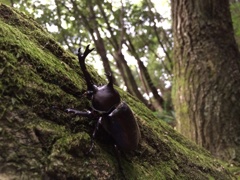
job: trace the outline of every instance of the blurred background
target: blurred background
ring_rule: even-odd
[[[2,0],[3,3],[16,8],[30,16],[47,29],[64,48],[75,54],[80,46],[84,47],[89,44],[96,49],[87,62],[95,67],[100,75],[107,73],[111,73],[114,78],[114,83],[121,88],[136,97],[146,105],[158,116],[174,127],[175,123],[174,110],[172,105],[171,96],[173,57],[173,44],[171,14],[171,0]],[[234,25],[236,40],[240,44],[240,2],[231,0],[231,6],[232,20]]]

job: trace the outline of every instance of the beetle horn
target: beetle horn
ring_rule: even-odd
[[[89,48],[90,44],[89,46],[88,44],[83,54],[81,52],[81,48],[78,49],[78,58],[81,69],[84,75],[85,80],[87,84],[87,87],[88,91],[92,91],[94,90],[94,86],[93,85],[91,75],[89,73],[86,68],[85,61],[86,58],[88,54],[94,50],[94,48],[90,49]]]
[[[109,81],[108,86],[113,87],[113,81],[112,74],[111,73],[107,73],[105,74],[108,80]]]

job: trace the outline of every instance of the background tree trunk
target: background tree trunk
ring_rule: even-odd
[[[173,102],[175,106],[177,121],[177,128],[179,132],[211,151],[216,156],[226,159],[233,159],[240,154],[238,150],[240,141],[240,105],[239,101],[240,93],[240,58],[237,46],[234,37],[233,30],[229,8],[229,2],[225,0],[212,0],[208,1],[196,0],[183,1],[183,0],[172,1],[173,26],[175,51],[174,74]]]
[[[148,88],[152,93],[157,105],[154,107],[152,108],[155,109],[161,110],[166,109],[164,99],[158,93],[157,89],[153,83],[147,68],[145,67],[143,62],[141,60],[133,45],[129,36],[127,36],[127,40],[129,45],[128,44],[128,49],[133,56],[134,56],[137,61],[139,70],[142,77],[142,83],[146,85],[146,90],[144,91],[148,92]],[[155,104],[149,103],[153,105]]]

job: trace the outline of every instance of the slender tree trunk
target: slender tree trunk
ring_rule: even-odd
[[[116,86],[117,85],[117,81],[116,80],[113,72],[110,65],[109,61],[107,57],[107,52],[105,47],[103,38],[102,38],[100,33],[98,29],[99,26],[97,21],[96,18],[97,18],[93,7],[91,1],[89,1],[89,7],[91,14],[91,15],[93,18],[94,25],[95,27],[93,28],[95,33],[96,33],[97,38],[94,38],[94,34],[92,32],[92,37],[93,37],[96,48],[96,49],[102,60],[105,73],[111,73],[112,75],[113,82]]]
[[[143,96],[138,89],[138,86],[126,61],[123,54],[122,53],[122,39],[121,37],[119,41],[116,36],[117,35],[114,35],[111,25],[109,22],[108,17],[107,17],[105,12],[100,1],[97,1],[102,17],[103,15],[104,20],[107,25],[107,28],[111,36],[111,38],[109,38],[109,41],[113,47],[115,52],[113,55],[116,61],[117,66],[122,76],[126,86],[129,92],[130,93],[135,96],[146,105],[148,105],[147,101],[145,100]]]
[[[127,35],[128,44],[128,48],[137,61],[140,72],[144,78],[143,79],[146,83],[148,87],[152,93],[155,100],[157,104],[161,109],[162,110],[166,108],[164,100],[158,93],[157,89],[153,83],[153,82],[147,69],[144,65],[136,51],[136,50],[133,45],[129,36]],[[167,108],[169,111],[170,109]]]
[[[129,67],[130,66],[128,66],[123,54],[122,53],[118,51],[114,56],[117,62],[117,64],[120,64],[122,71],[120,71],[123,77],[125,76],[124,80],[127,87],[130,93],[135,96],[147,106],[148,106],[148,103],[146,99],[144,99],[144,98],[138,89],[137,83],[136,82]]]
[[[229,2],[226,0],[211,0],[207,1],[199,0],[191,0],[187,1],[181,0],[172,1],[173,26],[175,51],[174,74],[173,102],[175,106],[177,121],[177,129],[183,134],[209,150],[216,156],[226,159],[233,159],[239,156],[240,130],[240,105],[239,101],[240,93],[240,58],[237,46],[234,37],[229,8]]]
[[[91,18],[85,16],[77,4],[75,0],[71,0],[71,2],[73,5],[73,13],[76,19],[78,19],[80,16],[85,26],[89,32],[95,45],[97,53],[99,54],[101,58],[103,63],[104,71],[107,73],[111,73],[112,75],[113,81],[116,86],[117,84],[117,82],[113,72],[110,65],[109,61],[107,57],[107,52],[105,47],[104,42],[102,38],[98,29],[98,23],[96,20],[96,16],[92,5],[90,0],[89,3],[89,9],[91,13],[92,23],[91,23],[87,20]],[[91,26],[91,24],[94,24],[94,27]],[[95,36],[96,34],[96,38]]]
[[[95,39],[94,41],[95,43],[96,49],[102,60],[105,73],[111,73],[113,81],[114,84],[117,85],[118,85],[118,84],[115,77],[110,65],[109,61],[107,57],[107,53],[106,49],[104,45],[104,42],[98,31],[98,29],[96,33],[98,37],[98,40]]]

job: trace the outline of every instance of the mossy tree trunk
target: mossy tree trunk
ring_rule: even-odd
[[[233,159],[239,156],[240,130],[240,105],[239,101],[240,93],[240,58],[238,48],[235,41],[229,8],[229,4],[227,0],[212,0],[208,1],[196,0],[183,1],[183,0],[172,1],[173,25],[175,51],[174,74],[175,79],[174,84],[173,99],[175,107],[177,119],[177,129],[184,135],[212,152],[212,154],[225,159]]]
[[[51,108],[56,105],[61,109],[68,108],[85,109],[90,106],[90,102],[82,96],[86,89],[86,85],[79,67],[76,56],[66,51],[40,26],[31,18],[7,6],[0,4],[0,179],[118,179],[122,179],[122,175],[119,171],[111,142],[108,142],[110,136],[100,127],[95,140],[95,144],[91,154],[84,154],[90,149],[90,137],[95,126],[96,120],[83,117],[79,117]],[[233,177],[223,166],[223,164],[215,160],[208,152],[185,139],[174,130],[155,117],[149,109],[128,94],[117,88],[122,98],[132,109],[140,127],[141,135],[141,142],[137,150],[120,157],[122,167],[127,179],[210,179],[227,180]],[[87,66],[96,84],[106,83],[91,67]]]

